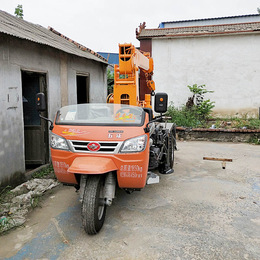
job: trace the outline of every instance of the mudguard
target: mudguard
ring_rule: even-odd
[[[78,157],[76,158],[75,158],[68,170],[68,173],[75,174],[75,173],[84,174],[100,174],[116,170],[118,170],[118,168],[115,164],[112,159],[108,158],[96,157]]]

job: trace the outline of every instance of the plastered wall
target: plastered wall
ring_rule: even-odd
[[[215,102],[214,113],[220,116],[235,115],[245,116],[245,115],[258,117],[258,113],[260,105],[260,34],[243,34],[239,35],[234,35],[207,37],[190,37],[170,39],[152,39],[152,50],[155,66],[153,78],[156,84],[157,91],[163,91],[169,93],[169,100],[173,102],[175,106],[180,106],[185,103],[191,94],[186,85],[201,84],[205,84],[208,90],[213,90],[214,94],[209,94],[204,98],[209,98]]]
[[[38,72],[46,75],[48,103],[48,117],[53,120],[56,112],[62,105],[75,104],[77,99],[76,88],[76,76],[78,72],[88,73],[90,76],[90,102],[104,102],[106,99],[106,65],[101,63],[67,54],[53,48],[17,38],[0,33],[0,115],[1,123],[0,127],[1,131],[0,138],[0,185],[4,181],[6,182],[14,176],[18,178],[24,174],[25,170],[24,143],[24,135],[23,112],[22,93],[21,70]]]

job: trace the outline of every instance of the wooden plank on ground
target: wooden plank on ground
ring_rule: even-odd
[[[232,162],[233,160],[232,159],[222,158],[207,157],[203,157],[203,160],[207,160],[220,161],[225,161]]]

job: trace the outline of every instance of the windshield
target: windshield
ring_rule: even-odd
[[[144,113],[142,108],[140,107],[118,104],[90,103],[88,104],[82,104],[66,106],[60,109],[57,114],[56,120],[55,124],[70,125],[131,125],[135,126],[138,125],[143,125],[144,117]]]

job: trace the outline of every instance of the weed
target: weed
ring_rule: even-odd
[[[250,129],[259,129],[260,127],[260,120],[258,119],[248,119],[246,122],[245,126]]]
[[[208,126],[209,126],[213,123],[215,124],[216,128],[222,128],[226,129],[230,128],[245,129],[260,129],[260,121],[259,119],[251,118],[246,118],[248,119],[235,117],[230,117],[228,118],[212,118],[209,123],[208,121]]]
[[[209,99],[207,100],[202,101],[200,105],[198,106],[196,106],[196,111],[199,117],[203,119],[208,119],[213,108],[215,107],[214,102],[211,102]]]
[[[45,178],[50,175],[53,175],[54,174],[54,170],[52,165],[50,165],[50,166],[40,170],[41,171],[38,171],[32,174],[32,177],[33,179],[38,178]]]
[[[260,145],[260,140],[259,136],[252,136],[252,138],[251,136],[247,142],[252,144],[259,145]]]
[[[0,234],[11,228],[15,226],[15,222],[14,221],[11,217],[7,217],[3,216],[2,218],[1,216],[0,223]]]
[[[172,121],[178,126],[191,127],[201,127],[205,126],[207,119],[209,119],[211,113],[214,106],[214,102],[210,101],[210,99],[204,100],[204,94],[208,93],[212,93],[214,91],[208,91],[205,87],[205,85],[199,85],[195,84],[192,86],[188,86],[189,90],[192,92],[193,96],[188,98],[186,105],[184,105],[179,108],[174,107],[173,102],[169,107],[167,113],[168,116],[172,117]]]
[[[167,115],[168,115],[172,118],[172,122],[174,122],[177,126],[192,127],[198,127],[202,125],[204,123],[202,122],[201,122],[199,117],[195,109],[194,108],[190,108],[190,109],[185,106],[180,107],[182,108],[176,108],[172,103],[168,108]]]
[[[191,92],[192,92],[193,96],[188,98],[188,103],[187,101],[186,106],[187,108],[195,110],[196,116],[197,117],[200,119],[204,120],[209,118],[210,114],[215,106],[214,103],[216,103],[209,100],[211,99],[204,100],[204,94],[208,93],[212,93],[215,91],[210,91],[205,88],[205,85],[199,85],[195,84],[191,87],[192,86],[187,86]]]
[[[10,186],[6,186],[0,193],[0,204],[7,202],[7,201],[13,197],[13,195],[11,191],[10,191],[12,187]]]
[[[39,205],[41,200],[41,196],[35,196],[31,198],[30,201],[31,208],[34,209],[39,206],[41,205]]]
[[[210,101],[210,99],[204,100],[204,94],[209,93],[213,93],[213,91],[208,91],[205,87],[205,85],[199,85],[195,84],[192,86],[188,86],[189,90],[192,92],[193,96],[188,98],[188,100],[184,106],[183,104],[180,108],[175,107],[173,103],[170,103],[170,106],[168,108],[167,115],[171,117],[173,122],[178,126],[188,127],[195,128],[200,127],[209,128],[214,124],[216,128],[222,128],[226,129],[231,128],[260,129],[260,119],[250,118],[246,112],[240,119],[239,117],[221,118],[212,118],[211,115],[212,109],[215,107],[214,102]]]

